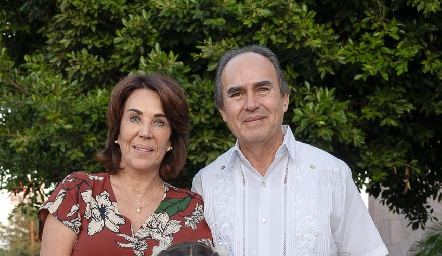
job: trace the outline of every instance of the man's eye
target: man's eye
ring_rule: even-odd
[[[267,92],[271,89],[266,87],[262,87],[258,89],[260,92]]]
[[[239,97],[243,95],[244,94],[240,92],[237,92],[230,94],[231,99],[232,98]]]

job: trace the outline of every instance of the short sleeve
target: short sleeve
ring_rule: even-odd
[[[333,234],[336,245],[340,254],[345,255],[367,255],[380,256],[387,255],[388,252],[372,219],[355,185],[351,175],[347,175],[346,177],[341,177],[342,187],[341,194],[338,207],[333,208],[340,208],[339,216],[334,215],[337,226],[335,226]]]
[[[52,214],[57,219],[72,230],[77,236],[80,232],[81,224],[81,218],[79,208],[79,200],[81,192],[91,186],[87,181],[88,177],[86,173],[82,172],[77,172],[69,175],[59,183],[55,190],[44,204],[40,208],[38,213],[40,226],[39,235],[41,240],[44,224],[48,214]]]

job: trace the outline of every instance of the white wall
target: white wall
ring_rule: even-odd
[[[412,230],[411,226],[407,227],[408,222],[403,215],[395,214],[391,213],[388,209],[388,207],[381,204],[380,200],[369,197],[369,211],[381,235],[381,236],[389,251],[389,256],[405,256],[414,242],[421,239],[425,231],[420,229],[416,230]],[[436,201],[430,201],[434,211],[433,215],[441,221],[442,219],[442,205]],[[426,226],[431,226],[432,222],[428,222]]]

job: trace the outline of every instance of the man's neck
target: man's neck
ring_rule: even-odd
[[[281,145],[283,141],[284,136],[281,132],[281,136],[270,141],[272,143],[259,143],[247,144],[239,142],[239,146],[242,153],[252,166],[254,168],[263,176],[265,175],[268,169],[274,160],[276,153]]]

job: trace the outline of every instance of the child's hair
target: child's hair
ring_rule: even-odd
[[[213,251],[212,247],[209,246],[203,243],[197,242],[183,242],[171,246],[167,249],[162,251],[157,255],[160,256],[219,256],[219,254]]]

